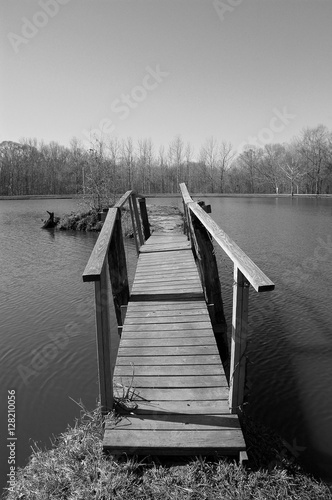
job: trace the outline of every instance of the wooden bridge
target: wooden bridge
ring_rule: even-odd
[[[237,413],[244,400],[245,374],[245,357],[248,317],[249,285],[259,292],[274,290],[274,285],[237,245],[223,232],[202,207],[192,200],[185,185],[181,184],[184,213],[184,234],[155,232],[151,236],[145,200],[130,190],[109,210],[101,232],[83,275],[83,281],[95,281],[95,297],[101,408],[106,415],[116,407],[116,417],[106,418],[103,446],[112,453],[155,455],[235,455],[244,460],[246,447]],[[212,237],[234,262],[233,313],[230,355],[229,353],[218,272]],[[129,290],[121,225],[121,209],[127,201],[129,205],[137,252],[139,257],[133,287]],[[115,309],[121,338],[114,370],[111,366],[110,308],[113,302]]]

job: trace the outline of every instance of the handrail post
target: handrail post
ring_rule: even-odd
[[[127,306],[129,299],[129,290],[127,268],[125,251],[124,247],[121,220],[121,209],[118,208],[113,230],[108,251],[109,276],[112,289],[113,299],[117,322],[120,328],[123,324],[123,313],[122,306]]]
[[[136,223],[138,235],[139,247],[143,245],[144,242],[143,237],[141,221],[138,209],[137,202],[136,194],[133,191],[132,196],[132,201],[134,212]]]
[[[109,311],[110,299],[108,273],[108,264],[105,260],[100,277],[100,281],[95,281],[95,304],[96,318],[98,367],[99,377],[100,397],[101,409],[103,414],[106,414],[112,410],[113,404],[113,387],[112,376],[111,359],[110,318]]]
[[[248,281],[238,267],[234,264],[233,302],[232,319],[231,357],[230,366],[230,382],[229,405],[231,413],[236,413],[244,401],[244,395],[246,375],[246,350],[248,326],[249,285]]]
[[[138,198],[143,226],[144,237],[145,241],[151,236],[150,227],[147,210],[146,205],[146,199],[145,197],[141,197],[139,198]]]
[[[128,199],[129,203],[131,217],[133,230],[133,234],[135,242],[136,249],[137,255],[139,255],[139,251],[140,245],[139,247],[138,237],[136,231],[136,227],[135,220],[133,203],[131,195]]]

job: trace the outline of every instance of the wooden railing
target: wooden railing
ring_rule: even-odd
[[[244,396],[246,372],[246,349],[248,326],[249,288],[250,284],[258,292],[272,291],[276,286],[239,247],[191,197],[185,184],[181,183],[180,187],[182,195],[185,218],[185,232],[191,240],[193,249],[197,258],[206,299],[209,309],[215,317],[223,306],[218,305],[218,300],[221,301],[220,284],[216,284],[218,273],[215,262],[213,246],[208,249],[202,242],[208,233],[234,263],[233,301],[232,316],[232,325],[229,381],[230,385],[229,405],[231,413],[236,413],[244,401]]]
[[[118,326],[121,330],[123,322],[123,312],[129,301],[129,290],[126,259],[123,239],[121,219],[121,208],[128,202],[131,216],[133,232],[137,253],[139,253],[139,248],[150,235],[149,225],[147,215],[145,198],[136,196],[135,191],[127,191],[115,205],[109,209],[101,231],[82,276],[84,282],[95,282],[95,304],[97,335],[98,367],[99,371],[100,399],[103,413],[109,412],[113,406],[113,386],[111,364],[111,333],[110,310],[113,300]],[[139,198],[140,214],[137,202]]]

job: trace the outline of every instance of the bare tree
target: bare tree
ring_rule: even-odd
[[[322,125],[318,125],[316,128],[307,128],[303,130],[300,137],[297,142],[297,148],[300,153],[305,164],[305,168],[307,171],[312,184],[312,191],[314,190],[316,195],[321,193],[322,178],[331,161],[330,134],[326,126]]]
[[[223,141],[219,147],[218,162],[217,164],[219,172],[219,192],[222,193],[224,192],[224,182],[225,172],[229,169],[232,162],[235,156],[235,151],[233,151],[232,144],[228,142]]]

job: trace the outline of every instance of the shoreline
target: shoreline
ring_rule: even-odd
[[[293,194],[293,195],[285,193],[278,194],[274,193],[192,193],[194,198],[201,197],[210,197],[214,198],[232,197],[239,198],[243,197],[250,198],[291,198],[332,198],[332,194],[315,194],[311,193],[305,194]],[[66,195],[26,195],[0,196],[0,200],[6,201],[7,200],[16,200],[61,199],[74,199],[83,200],[83,195],[71,194]],[[139,195],[145,198],[181,198],[181,193],[151,193],[149,194],[141,194]]]

